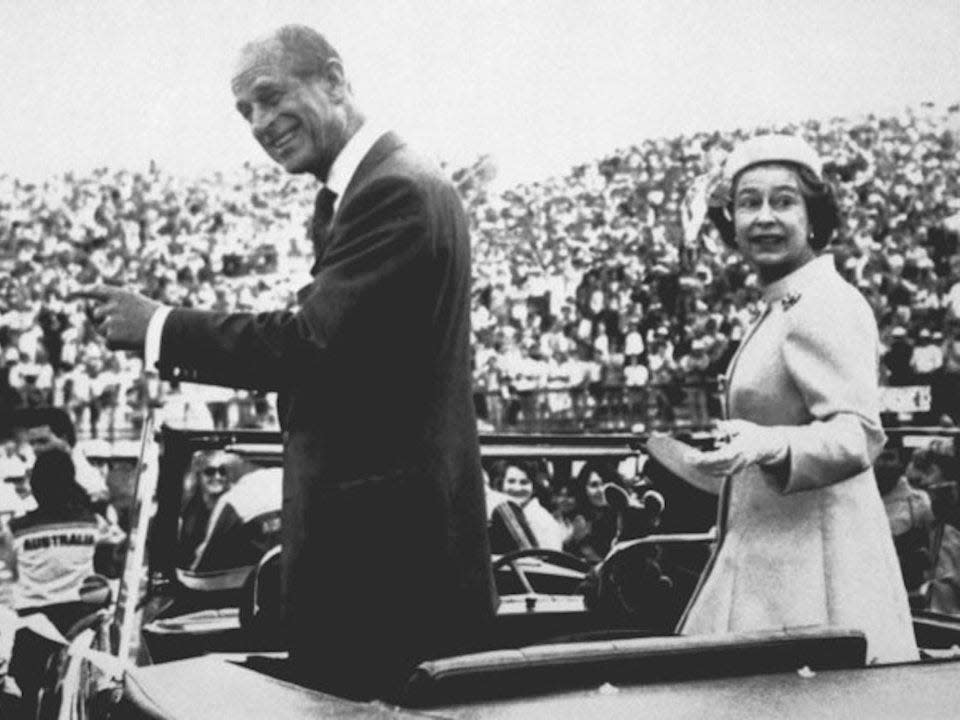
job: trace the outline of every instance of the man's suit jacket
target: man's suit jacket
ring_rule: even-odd
[[[467,222],[456,191],[435,167],[413,154],[395,135],[387,133],[366,154],[344,192],[312,284],[301,293],[300,311],[253,314],[224,314],[175,309],[165,322],[161,344],[162,375],[279,392],[284,443],[283,589],[292,660],[315,675],[321,687],[361,696],[370,685],[352,686],[358,677],[380,687],[418,660],[468,647],[484,630],[495,608],[472,391],[469,350],[470,254]]]

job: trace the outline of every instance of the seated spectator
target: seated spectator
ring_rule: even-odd
[[[37,504],[36,509],[10,521],[8,543],[13,549],[12,569],[16,578],[14,589],[14,604],[19,616],[43,613],[64,636],[74,624],[93,610],[80,596],[84,581],[94,574],[95,547],[102,537],[100,527],[87,494],[76,481],[74,467],[69,455],[60,448],[40,453],[31,472],[31,488]],[[28,630],[19,630],[15,642],[11,672],[23,693],[23,699],[29,713],[36,701],[45,660],[59,645]]]
[[[257,469],[244,475],[218,499],[212,511],[206,536],[198,549],[191,570],[195,572],[247,569],[255,567],[265,553],[280,542],[282,494],[282,467]]]
[[[617,532],[617,513],[607,505],[603,487],[608,482],[616,482],[615,473],[598,463],[588,460],[573,479],[572,488],[575,508],[570,512],[572,531],[564,544],[564,550],[594,564],[601,562],[609,551],[613,540]]]
[[[64,452],[58,449],[45,452],[39,456],[30,473],[30,485],[37,507],[23,516],[11,519],[8,525],[16,552],[17,589],[15,594],[17,611],[44,611],[60,627],[68,622],[58,623],[54,617],[71,617],[72,603],[79,601],[79,590],[82,580],[93,573],[94,545],[103,538],[102,530],[87,494],[76,481],[72,459]]]
[[[920,588],[931,565],[929,550],[929,537],[935,521],[930,497],[926,491],[912,485],[908,479],[908,472],[901,473],[899,467],[892,463],[877,462],[874,469],[896,548],[905,585],[909,593],[914,593]],[[912,458],[910,465],[915,464]]]
[[[82,449],[78,445],[73,423],[68,413],[60,407],[42,407],[21,410],[15,414],[13,422],[33,455],[38,456],[49,450],[59,449],[69,454],[74,464],[76,480],[85,491],[94,505],[102,512],[108,503],[109,493],[106,482],[102,474],[89,463]]]
[[[191,467],[185,482],[185,494],[188,498],[183,507],[178,542],[178,566],[188,568],[194,563],[197,549],[206,536],[209,522],[212,512],[218,500],[229,488],[238,475],[241,459],[236,455],[219,450],[201,450],[195,452],[191,463]]]
[[[536,547],[560,551],[562,547],[562,530],[558,523],[536,496],[533,478],[535,468],[525,463],[511,462],[504,465],[502,473],[495,476],[493,484],[521,507],[536,542]]]
[[[566,549],[576,530],[575,522],[577,505],[570,482],[560,484],[554,490],[552,500],[553,516],[561,528],[562,547]]]
[[[483,469],[488,529],[488,533],[492,554],[499,555],[537,547],[537,542],[521,507],[510,496],[491,487],[489,474]]]
[[[960,493],[957,482],[957,458],[935,451],[925,451],[926,456],[917,463],[917,482],[930,496],[936,522],[930,534],[930,555],[932,559],[932,567],[928,574],[929,580],[925,587],[926,608],[933,611],[960,616],[960,528]]]

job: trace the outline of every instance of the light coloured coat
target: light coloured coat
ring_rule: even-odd
[[[721,501],[722,539],[680,626],[682,634],[717,633],[823,625],[863,630],[868,640],[867,662],[899,662],[918,658],[908,603],[887,519],[871,466],[886,441],[879,420],[877,380],[878,336],[874,315],[861,295],[836,273],[831,255],[823,255],[764,289],[765,311],[746,336],[727,373],[727,416],[782,428],[789,442],[788,467],[778,472],[754,464],[729,480]]]

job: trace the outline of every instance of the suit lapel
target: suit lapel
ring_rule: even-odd
[[[343,196],[338,203],[333,222],[336,227],[341,210],[349,201],[368,175],[391,154],[402,147],[405,143],[393,132],[386,132],[376,141],[361,161],[346,187]]]
[[[347,185],[342,197],[338,199],[336,208],[324,241],[323,253],[327,254],[332,246],[336,245],[339,237],[339,220],[342,209],[351,201],[353,196],[364,184],[365,179],[372,173],[375,168],[394,152],[403,147],[404,143],[395,132],[387,132],[380,136],[363,158]],[[312,290],[313,281],[297,291],[298,303],[302,305]],[[317,258],[311,271],[316,276],[321,258]]]

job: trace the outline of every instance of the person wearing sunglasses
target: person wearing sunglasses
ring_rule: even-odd
[[[219,450],[201,450],[194,454],[191,471],[188,475],[184,496],[188,498],[182,512],[179,539],[178,567],[190,567],[193,563],[197,548],[204,539],[212,511],[218,500],[229,488],[240,460],[236,455]]]
[[[280,543],[282,496],[282,467],[258,468],[245,474],[219,497],[211,513],[205,537],[197,549],[191,571],[198,573],[220,573],[218,584],[225,589],[240,589],[248,576],[267,552]]]

